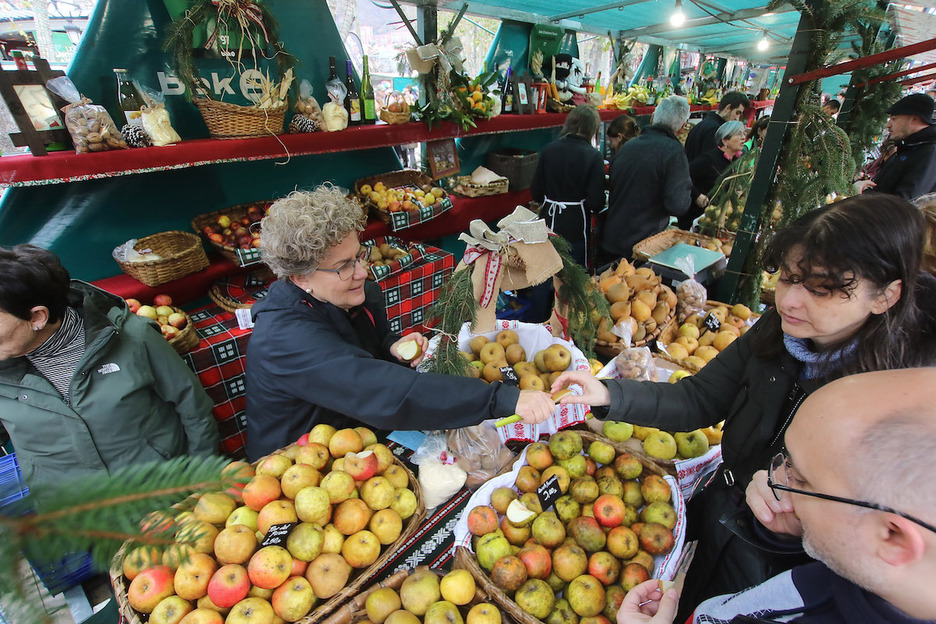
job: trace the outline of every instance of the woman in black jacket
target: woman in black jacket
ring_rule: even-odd
[[[246,359],[247,395],[247,453],[251,461],[294,442],[319,422],[335,424],[352,418],[381,430],[454,429],[517,413],[530,423],[544,421],[555,409],[549,394],[466,378],[414,371],[422,356],[407,363],[397,351],[403,342],[416,340],[424,353],[429,342],[417,331],[402,337],[390,331],[380,286],[369,280],[358,240],[362,225],[360,206],[333,186],[323,185],[310,192],[296,191],[274,203],[262,222],[261,257],[279,279],[251,310],[255,323]]]
[[[753,519],[743,502],[745,490],[756,471],[764,469],[781,448],[783,435],[799,404],[808,393],[837,378],[860,372],[936,365],[936,279],[920,271],[923,225],[920,211],[896,196],[855,196],[811,211],[777,233],[766,248],[766,264],[781,270],[774,309],[768,310],[756,324],[697,373],[674,384],[618,380],[599,381],[586,373],[565,373],[556,380],[553,391],[575,382],[584,386],[584,395],[562,399],[566,403],[585,403],[612,419],[674,431],[688,431],[725,421],[722,448],[724,462],[704,490],[692,498],[688,507],[689,538],[700,540],[680,603],[690,609],[708,597],[737,591],[760,582],[803,561],[800,549],[775,548],[790,554],[777,554],[756,548],[744,540],[767,530],[742,531],[736,513],[741,510],[749,528]]]
[[[579,105],[569,113],[563,126],[559,139],[545,146],[540,154],[534,178],[530,188],[532,199],[542,206],[541,215],[547,222],[552,231],[570,242],[573,259],[583,266],[588,266],[588,248],[592,243],[592,216],[604,209],[604,167],[602,155],[591,144],[599,129],[601,122],[597,109],[590,105]]]
[[[746,136],[743,123],[736,121],[728,121],[721,125],[715,132],[716,147],[702,153],[689,164],[692,189],[693,205],[687,213],[679,218],[680,229],[689,230],[694,220],[702,214],[716,188],[716,183],[724,172],[741,154]]]

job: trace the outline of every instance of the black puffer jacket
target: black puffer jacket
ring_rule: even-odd
[[[746,543],[722,524],[740,508],[745,509],[744,492],[754,472],[764,469],[783,444],[783,435],[801,400],[820,386],[820,382],[800,379],[802,364],[781,347],[773,356],[758,355],[766,351],[764,336],[776,335],[781,319],[775,310],[769,310],[745,335],[731,344],[698,373],[675,384],[622,380],[604,381],[612,395],[607,418],[672,431],[688,431],[725,421],[722,449],[724,462],[705,490],[692,498],[688,506],[690,538],[700,540],[681,598],[681,612],[714,595],[732,593],[762,581],[801,562],[799,551],[772,554]],[[932,360],[922,364],[931,366],[936,364],[936,278],[921,272],[917,290],[917,306],[925,315],[925,323],[916,339],[931,344]],[[599,407],[595,414],[603,418]]]
[[[922,195],[936,191],[936,126],[929,126],[899,141],[896,153],[885,162],[873,180],[877,184],[870,192],[886,193],[900,196],[908,200],[912,200]]]
[[[265,298],[252,307],[255,324],[248,347],[246,362],[247,388],[247,452],[251,461],[294,442],[319,422],[343,424],[346,416],[376,428],[389,430],[448,429],[474,425],[484,420],[513,414],[520,390],[497,383],[487,385],[479,380],[418,372],[395,361],[388,349],[400,337],[389,330],[381,288],[370,280],[365,283],[366,303],[350,312],[317,300],[290,282],[276,281]]]

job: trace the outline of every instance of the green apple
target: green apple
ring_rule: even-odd
[[[689,432],[678,432],[674,434],[674,437],[679,455],[686,458],[692,458],[704,455],[709,449],[709,444],[707,436],[700,430],[696,430]]]
[[[614,421],[608,421],[604,422],[602,431],[604,436],[615,442],[624,442],[632,437],[634,429],[633,425],[624,422]]]

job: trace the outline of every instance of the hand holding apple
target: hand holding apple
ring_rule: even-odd
[[[417,332],[412,332],[404,336],[390,347],[390,353],[396,358],[403,363],[407,363],[414,368],[424,359],[429,342],[423,335]],[[416,343],[417,349],[411,350],[412,345],[403,345],[411,341]],[[411,355],[414,351],[416,355]],[[403,351],[400,350],[403,346]]]

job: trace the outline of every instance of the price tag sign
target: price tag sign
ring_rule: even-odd
[[[517,375],[515,370],[510,366],[505,366],[498,369],[501,371],[503,378],[503,383],[507,385],[517,386],[519,383],[519,379]]]
[[[554,475],[537,488],[536,492],[541,504],[541,508],[545,511],[554,505],[557,500],[562,496],[562,492],[558,482],[558,478]]]
[[[260,545],[262,547],[274,545],[285,548],[287,539],[292,530],[299,524],[297,523],[285,523],[272,525],[264,537]]]
[[[720,328],[721,323],[718,318],[713,315],[714,314],[708,313],[702,322],[705,328],[713,332],[717,332]]]

